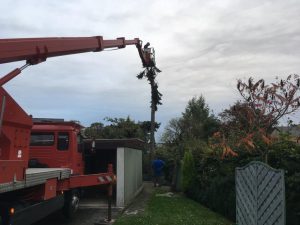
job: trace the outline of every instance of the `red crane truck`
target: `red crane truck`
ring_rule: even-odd
[[[149,47],[148,42],[143,48],[141,41],[137,38],[129,41],[119,37],[115,40],[104,40],[102,36],[95,37],[45,38],[0,39],[0,64],[26,60],[25,65],[12,71],[0,79],[0,216],[0,220],[3,225],[24,225],[33,223],[61,208],[67,217],[72,217],[78,206],[80,188],[84,187],[111,183],[114,176],[112,166],[108,166],[107,172],[94,174],[85,169],[88,163],[84,159],[84,154],[92,148],[92,143],[84,143],[80,132],[81,126],[74,122],[66,122],[59,120],[44,120],[34,121],[4,89],[3,85],[21,73],[26,67],[44,62],[50,57],[89,52],[97,52],[109,48],[123,48],[128,45],[136,45],[144,68],[155,66],[154,49]]]

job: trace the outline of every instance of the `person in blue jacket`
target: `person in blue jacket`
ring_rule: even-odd
[[[160,178],[163,174],[163,169],[165,165],[165,162],[157,157],[154,158],[156,159],[152,161],[152,166],[154,178],[154,187],[161,185],[159,184],[160,182]]]

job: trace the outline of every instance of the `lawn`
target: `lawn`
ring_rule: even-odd
[[[125,215],[125,214],[118,218],[114,225],[139,225],[143,224],[146,225],[232,225],[232,223],[223,217],[215,213],[204,207],[198,203],[180,195],[175,195],[172,197],[161,197],[154,194],[151,198],[144,212],[140,213],[136,215]]]

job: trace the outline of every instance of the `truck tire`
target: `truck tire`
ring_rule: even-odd
[[[7,212],[7,215],[4,215],[4,212],[1,216],[0,214],[0,224],[3,225],[9,225],[10,224],[10,220]]]
[[[11,208],[10,205],[6,205],[6,207],[0,207],[0,225],[9,225],[11,224],[10,220],[11,222],[11,216],[9,212],[9,208]]]
[[[66,192],[64,197],[65,199],[64,205],[63,208],[63,215],[68,219],[72,219],[74,216],[77,210],[78,210],[80,197],[79,192],[78,190],[72,190],[67,192]]]

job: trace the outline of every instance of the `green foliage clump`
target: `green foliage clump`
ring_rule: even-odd
[[[196,174],[195,165],[192,153],[189,151],[185,151],[185,152],[182,165],[182,187],[184,192],[188,191],[189,187],[193,186],[195,182]]]
[[[106,117],[105,120],[108,124],[105,126],[103,123],[99,122],[92,123],[91,125],[84,130],[84,133],[87,137],[92,138],[113,139],[130,138],[138,138],[142,140],[147,142],[149,139],[149,135],[151,123],[148,121],[136,122],[129,117],[125,118],[112,118]],[[155,130],[159,129],[160,124],[155,122]]]
[[[293,225],[300,224],[300,180],[300,146],[294,142],[288,141],[282,141],[272,145],[269,156],[269,163],[272,167],[277,168],[283,169],[285,171],[286,207],[287,221],[287,225]]]
[[[154,67],[149,67],[151,68],[147,68],[138,74],[137,77],[139,79],[147,78],[148,81],[151,87],[151,107],[153,107],[154,111],[157,111],[157,106],[162,104],[161,99],[162,101],[162,95],[158,90],[158,84],[156,80],[155,81],[158,72],[159,73],[161,72],[158,68]]]

